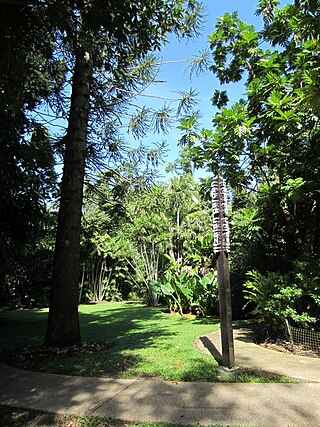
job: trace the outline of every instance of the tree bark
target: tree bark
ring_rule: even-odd
[[[80,344],[81,340],[78,310],[78,303],[80,268],[80,248],[81,214],[83,199],[83,192],[87,138],[87,130],[92,72],[92,60],[88,52],[78,51],[75,60],[68,128],[66,136],[63,174],[61,186],[61,192],[54,260],[49,314],[45,345],[63,347]]]

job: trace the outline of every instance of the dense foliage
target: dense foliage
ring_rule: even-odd
[[[43,100],[51,102],[53,95],[63,86],[65,67],[54,55],[52,34],[47,29],[46,19],[42,16],[41,9],[33,11],[16,3],[2,3],[0,5],[1,50],[0,73],[0,295],[5,301],[9,291],[5,284],[5,275],[17,265],[28,253],[36,248],[39,234],[43,235],[42,231],[46,215],[46,204],[55,188],[56,180],[54,169],[54,152],[45,123],[38,121],[33,113]]]
[[[228,13],[217,19],[215,31],[209,36],[212,63],[210,68],[223,85],[246,79],[246,92],[243,99],[229,106],[227,90],[216,90],[211,101],[219,110],[213,119],[214,129],[197,129],[195,120],[182,122],[183,140],[196,163],[207,166],[210,171],[224,174],[233,192],[232,207],[232,272],[235,284],[242,286],[247,271],[257,270],[261,273],[251,273],[251,292],[245,296],[256,303],[256,313],[264,320],[271,318],[278,321],[285,317],[294,322],[308,324],[307,312],[312,316],[319,313],[319,306],[320,214],[319,162],[320,158],[319,134],[320,130],[318,89],[320,36],[318,27],[320,12],[319,2],[296,1],[279,9],[276,0],[260,0],[257,11],[262,18],[264,28],[260,31],[240,20],[237,13]],[[283,296],[281,310],[276,303],[278,292]],[[292,312],[283,307],[293,307]]]
[[[192,176],[192,162],[226,178],[229,187],[231,241],[230,268],[235,317],[251,312],[267,325],[269,332],[278,332],[284,319],[304,327],[318,327],[320,310],[320,177],[319,31],[320,7],[317,1],[297,0],[279,9],[277,0],[259,0],[256,13],[262,18],[262,29],[258,30],[239,19],[237,12],[226,14],[217,19],[215,30],[209,35],[209,52],[202,59],[210,64],[210,70],[223,86],[214,92],[211,101],[216,110],[212,129],[199,129],[198,114],[192,111],[195,90],[185,94],[179,105],[181,159],[167,168],[182,173],[164,183],[150,181],[150,170],[156,165],[163,147],[148,151],[143,145],[124,159],[123,144],[117,132],[120,115],[126,112],[131,99],[154,79],[156,60],[149,52],[160,48],[169,31],[183,37],[197,31],[201,6],[198,1],[125,2],[114,12],[119,2],[41,2],[1,6],[1,43],[3,55],[0,64],[1,150],[0,163],[0,295],[4,302],[26,305],[47,301],[49,279],[54,269],[54,302],[51,312],[64,323],[69,322],[70,335],[79,341],[77,312],[78,302],[111,299],[143,298],[151,304],[163,303],[171,311],[182,313],[212,314],[217,312],[217,289],[212,251],[211,204],[208,192],[210,179],[198,184]],[[158,132],[166,131],[170,112],[165,105],[159,113],[143,106],[130,116],[129,129],[139,140],[151,126]],[[55,262],[52,268],[56,213],[47,212],[46,201],[55,190],[54,155],[65,155]],[[69,126],[65,135],[54,140],[36,112],[41,103],[64,118],[69,117]],[[242,99],[232,105],[228,98],[228,84],[245,80],[246,91]],[[52,319],[48,339],[59,342],[63,328]],[[95,177],[85,177],[85,168],[91,165]],[[81,215],[84,181],[85,185],[83,219]],[[67,81],[73,95],[64,89]],[[204,68],[200,58],[197,66]]]
[[[43,198],[47,196],[46,187],[52,183],[53,170],[52,145],[45,127],[32,120],[37,113],[36,108],[42,102],[46,103],[47,111],[40,112],[40,116],[50,117],[50,112],[69,121],[65,135],[61,135],[56,147],[58,152],[63,155],[64,166],[62,175],[50,301],[50,309],[46,342],[60,346],[81,341],[78,314],[78,285],[80,266],[80,246],[81,214],[85,169],[89,159],[95,158],[107,149],[107,157],[119,156],[119,145],[115,137],[115,122],[126,103],[154,77],[152,60],[148,62],[148,53],[160,49],[168,33],[189,37],[197,31],[201,17],[202,5],[196,0],[123,2],[120,6],[118,1],[67,1],[62,3],[52,0],[41,2],[1,3],[2,11],[1,39],[4,45],[4,54],[2,58],[1,83],[4,141],[4,163],[1,167],[1,180],[6,193],[1,193],[1,216],[5,220],[0,222],[1,242],[1,282],[4,282],[11,244],[14,239],[19,240],[13,227],[10,236],[10,217],[21,217],[21,231],[29,226],[28,221],[36,222]],[[155,123],[159,130],[163,128],[162,115]],[[32,210],[36,211],[34,217],[25,213]]]
[[[199,184],[188,174],[172,178],[169,184],[138,185],[133,176],[128,175],[122,180],[107,173],[103,175],[95,185],[87,189],[84,222],[84,238],[83,245],[84,253],[82,297],[100,300],[107,297],[112,299],[133,298],[144,298],[154,305],[158,304],[160,296],[162,302],[167,303],[169,309],[183,313],[194,312],[209,313],[216,310],[217,290],[212,275],[206,276],[212,267],[211,251],[212,241],[211,214],[210,200],[206,202],[201,198]]]

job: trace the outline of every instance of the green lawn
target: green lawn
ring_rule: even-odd
[[[127,378],[135,376],[152,377],[157,377],[168,380],[212,380],[218,363],[210,356],[201,353],[194,345],[196,338],[219,327],[217,319],[174,316],[163,313],[163,309],[159,308],[147,307],[139,303],[124,302],[87,305],[80,305],[80,316],[82,336],[84,341],[103,341],[112,344],[110,348],[95,353],[63,358],[57,360],[33,361],[22,361],[16,364],[26,368],[49,372],[77,375],[92,376],[107,376],[111,375],[123,378]],[[45,332],[47,310],[41,310],[6,312],[0,313],[0,350],[41,343]]]
[[[222,375],[217,362],[211,355],[204,354],[196,348],[195,343],[198,337],[219,328],[219,320],[212,318],[183,317],[164,313],[162,308],[148,307],[138,303],[126,302],[120,303],[111,303],[80,305],[80,320],[83,341],[96,341],[109,343],[109,347],[99,351],[85,354],[67,355],[51,358],[52,352],[41,360],[19,357],[16,349],[27,346],[41,344],[45,333],[48,310],[44,309],[36,310],[26,310],[0,313],[0,350],[10,351],[16,357],[8,362],[22,368],[53,373],[87,376],[102,376],[122,378],[142,377],[147,378],[158,378],[174,381],[208,381],[231,382],[292,382],[290,378],[255,370],[242,368]]]

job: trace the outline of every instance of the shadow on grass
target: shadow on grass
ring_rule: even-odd
[[[6,311],[0,313],[0,351],[33,345],[41,344],[45,335],[48,313],[43,310],[17,310],[15,311]]]
[[[216,325],[220,323],[220,322],[219,318],[215,317],[207,316],[205,317],[195,317],[193,320],[193,321],[195,324],[212,325]]]
[[[117,381],[101,378],[82,378],[66,376],[52,376],[49,381],[39,373],[35,375],[30,372],[17,370],[4,366],[2,370],[2,382],[0,382],[0,393],[5,404],[42,409],[44,404],[51,411],[62,412],[68,407],[77,413],[92,413],[96,415],[117,417],[127,419],[129,415],[147,420],[159,419],[177,425],[179,421],[208,424],[208,420],[218,420],[226,425],[233,417],[241,424],[246,425],[256,419],[258,424],[279,425],[279,416],[278,399],[270,398],[268,393],[262,393],[256,405],[251,405],[257,395],[257,389],[238,387],[233,388],[227,387],[221,388],[221,384],[189,383],[121,380]],[[127,349],[128,342],[135,348],[152,346],[155,334],[162,338],[174,334],[173,330],[166,326],[166,322],[159,322],[162,310],[126,304],[106,310],[98,308],[93,314],[84,306],[81,316],[83,339],[94,339],[99,333],[114,337],[114,345],[109,350],[69,360],[70,364],[79,362],[79,370],[92,364],[93,374],[97,372],[99,365],[103,368],[109,363],[111,352],[119,356],[119,363],[123,363],[127,355],[122,351]],[[281,390],[281,400],[285,408],[285,425],[305,425],[307,420],[309,425],[317,425],[318,417],[317,411],[310,412],[310,407],[317,407],[316,392],[311,406],[303,407],[296,398],[304,389],[299,389],[293,394],[290,385],[283,384]],[[214,375],[209,375],[215,369],[209,358],[205,359],[196,356],[192,368],[188,367],[180,379],[187,381],[214,381]],[[31,317],[18,314],[19,322],[24,325],[25,333],[30,333],[29,323],[24,322]],[[45,313],[39,312],[35,317],[36,321],[45,325]],[[8,332],[13,332],[6,316],[5,327]],[[139,362],[134,358],[127,360],[127,364]],[[144,329],[144,323],[148,323],[148,330]],[[96,358],[97,354],[101,356],[100,360]],[[184,318],[182,324],[187,324]],[[56,360],[55,365],[60,362]]]
[[[139,306],[135,303],[125,303],[120,307],[106,306],[100,310],[91,311],[94,305],[83,305],[80,310],[79,314],[81,327],[81,334],[84,341],[93,340],[112,342],[124,339],[134,342],[136,346],[141,347],[154,336],[161,335],[163,328],[151,329],[140,334],[139,330],[145,329],[143,323],[148,322],[152,325],[152,319],[155,319],[154,324],[158,325],[157,320],[161,314],[161,310],[157,308]],[[29,345],[40,344],[43,340],[45,334],[48,314],[47,310],[21,310],[0,313],[0,350],[20,347]]]
[[[179,354],[179,342],[173,342],[170,337],[178,336],[195,322],[200,325],[215,325],[218,321],[214,319],[203,318],[195,319],[180,317],[172,317],[163,313],[163,309],[159,307],[150,307],[135,303],[127,303],[82,305],[80,311],[81,332],[83,341],[94,341],[108,343],[108,348],[91,353],[62,354],[39,358],[37,354],[33,355],[22,353],[22,357],[13,357],[10,361],[10,356],[3,360],[22,368],[46,372],[84,376],[105,376],[124,377],[132,375],[140,375],[136,368],[144,362],[144,355],[154,347],[154,351],[163,354],[164,363],[173,367],[177,362],[177,372],[180,368],[179,363],[183,363],[185,370],[190,363],[189,373],[184,371],[181,379],[188,380],[204,380],[211,375],[213,368],[212,360],[208,362],[204,369],[203,362],[203,356],[194,354],[190,356]],[[0,313],[0,334],[3,350],[41,344],[45,333],[47,317],[47,312],[43,310],[25,311]],[[148,377],[153,377],[166,369],[158,365],[153,373],[150,360],[153,356],[149,354],[148,368],[142,368],[141,375]],[[177,359],[174,352],[177,343]],[[166,358],[171,350],[171,358]]]

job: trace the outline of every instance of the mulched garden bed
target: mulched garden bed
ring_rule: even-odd
[[[112,347],[113,343],[105,343],[93,341],[82,342],[82,345],[78,346],[77,345],[64,348],[54,347],[49,347],[42,345],[34,345],[22,348],[2,351],[0,354],[0,361],[6,363],[14,362],[37,361],[63,358],[65,357],[96,353],[97,352]]]
[[[296,345],[292,349],[292,344],[288,341],[282,339],[278,339],[275,341],[271,341],[273,340],[262,342],[264,343],[258,343],[258,345],[262,346],[262,347],[277,351],[284,353],[288,353],[300,356],[315,357],[320,357],[320,353],[316,351],[308,349],[307,349],[302,345]]]

